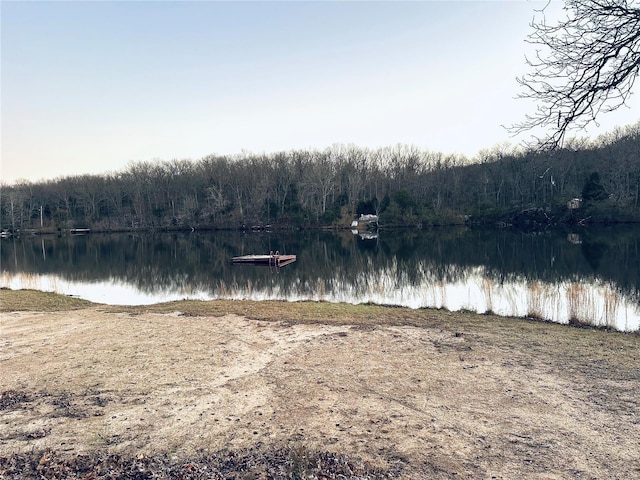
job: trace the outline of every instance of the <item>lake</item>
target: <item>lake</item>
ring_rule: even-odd
[[[580,323],[626,331],[640,330],[640,225],[547,230],[543,232],[523,232],[513,229],[446,227],[425,230],[381,231],[376,235],[345,231],[334,232],[302,231],[293,233],[241,232],[148,233],[28,236],[0,240],[0,287],[16,289],[28,288],[61,293],[107,304],[145,304],[181,299],[239,299],[371,303],[419,308],[429,307],[541,319],[562,323]],[[284,267],[231,265],[230,258],[239,255],[277,252],[297,255],[297,261]]]

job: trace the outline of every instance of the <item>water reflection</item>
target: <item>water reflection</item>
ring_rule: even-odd
[[[491,311],[501,315],[528,316],[564,323],[575,321],[627,331],[640,330],[638,230],[627,229],[529,234],[506,230],[444,229],[425,232],[390,233],[370,238],[350,234],[304,233],[289,236],[261,234],[242,235],[237,233],[137,235],[93,235],[82,237],[32,237],[3,241],[1,250],[2,270],[0,286],[12,288],[32,288],[79,296],[97,302],[115,304],[145,304],[185,298],[206,299],[228,298],[237,299],[322,300],[335,302],[388,304],[415,308],[430,307],[483,312]],[[281,269],[232,266],[229,260],[232,256],[273,251],[298,254],[298,261]]]

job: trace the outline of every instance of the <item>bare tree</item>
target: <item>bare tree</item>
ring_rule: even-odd
[[[640,3],[634,0],[565,0],[566,19],[554,25],[547,24],[545,17],[532,22],[533,31],[526,41],[536,46],[535,58],[526,58],[532,72],[517,79],[525,91],[518,97],[536,100],[537,106],[535,113],[526,116],[524,121],[511,127],[513,133],[529,131],[537,127],[552,128],[553,132],[545,138],[537,139],[542,146],[554,148],[561,146],[568,129],[581,128],[591,123],[597,123],[596,117],[625,105],[631,95],[634,83],[640,71]]]

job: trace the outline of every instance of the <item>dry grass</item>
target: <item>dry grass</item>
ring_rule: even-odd
[[[37,310],[38,311],[64,311],[82,309],[93,305],[91,302],[77,298],[48,292],[44,292],[33,290],[20,290],[16,291],[4,288],[0,290],[0,312],[21,311]]]
[[[527,316],[533,319],[542,320],[544,319],[543,308],[544,291],[543,286],[541,282],[537,281],[530,284],[528,290],[528,307],[529,305]]]
[[[609,286],[607,286],[604,293],[604,316],[606,324],[612,328],[615,324],[615,320],[620,304],[620,294]]]
[[[102,311],[114,313],[120,312],[135,315],[146,313],[168,313],[179,311],[185,316],[219,316],[234,314],[267,321],[289,321],[293,323],[319,323],[385,325],[405,325],[443,322],[449,322],[453,319],[461,323],[472,322],[478,319],[477,315],[467,312],[454,312],[427,309],[419,310],[371,305],[338,304],[326,302],[299,302],[232,300],[201,301],[196,300],[184,300],[151,305],[135,306],[119,306],[99,305]],[[0,312],[27,311],[58,312],[82,309],[97,305],[85,300],[58,294],[31,290],[18,290],[0,289]]]
[[[485,294],[486,302],[486,313],[490,314],[493,313],[493,290],[494,282],[487,277],[483,277],[482,284],[482,288]]]

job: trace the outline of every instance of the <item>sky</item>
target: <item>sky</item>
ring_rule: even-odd
[[[512,137],[504,127],[519,122],[536,107],[524,100],[514,99],[521,90],[515,78],[528,72],[525,62],[529,24],[546,2],[531,1],[313,2],[122,1],[34,2],[0,1],[1,41],[0,114],[1,142],[0,180],[4,183],[123,171],[131,162],[199,158],[212,154],[265,153],[297,149],[323,149],[334,144],[353,144],[367,149],[407,143],[425,150],[475,156],[479,151],[507,142],[518,144],[525,137]],[[629,107],[599,117],[600,125],[575,135],[592,136],[637,122],[640,117],[640,91],[633,96]],[[546,11],[547,19],[562,15],[562,2],[554,0]]]

